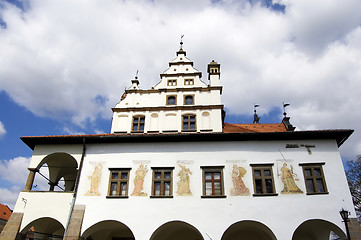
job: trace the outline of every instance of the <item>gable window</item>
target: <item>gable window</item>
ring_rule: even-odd
[[[194,85],[194,79],[184,79],[184,85]]]
[[[223,172],[223,166],[219,167],[201,167],[202,169],[203,189],[203,193],[202,197],[225,197],[224,193]]]
[[[152,197],[172,197],[172,177],[173,168],[152,168],[153,172],[152,181]]]
[[[145,117],[143,116],[135,116],[134,118],[133,116],[132,131],[135,132],[144,132]]]
[[[176,96],[167,96],[167,105],[176,105]]]
[[[309,195],[312,194],[327,194],[328,192],[323,172],[322,165],[325,163],[321,163],[317,164],[299,164],[303,169],[304,178],[308,196]]]
[[[195,131],[196,129],[196,116],[194,115],[183,115],[182,118],[182,130],[185,131]]]
[[[125,168],[127,169],[109,169],[110,171],[109,184],[108,197],[128,197],[129,174],[130,168]]]
[[[176,86],[177,84],[177,80],[175,79],[168,79],[167,84],[169,86]]]
[[[194,96],[192,95],[186,95],[184,98],[184,104],[187,105],[193,105],[194,103]]]
[[[251,164],[253,173],[254,192],[254,196],[273,196],[277,195],[275,191],[275,190],[272,167],[273,164]]]

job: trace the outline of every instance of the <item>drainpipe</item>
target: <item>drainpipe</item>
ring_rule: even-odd
[[[72,212],[74,208],[76,198],[77,194],[78,187],[79,185],[79,181],[83,164],[84,156],[85,158],[86,149],[85,138],[83,138],[83,145],[82,154],[79,166],[79,168],[75,183],[74,187],[74,191],[72,200],[70,210],[68,217],[67,224],[65,229],[64,236],[66,236],[66,233],[68,229],[71,217]]]

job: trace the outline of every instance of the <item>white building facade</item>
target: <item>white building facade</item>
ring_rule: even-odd
[[[113,120],[110,134],[59,136],[22,137],[23,141],[34,151],[29,168],[29,175],[25,188],[19,195],[11,223],[14,228],[1,235],[1,239],[11,239],[31,234],[34,239],[153,240],[179,239],[202,240],[233,240],[237,239],[270,240],[301,240],[306,239],[329,240],[331,231],[346,240],[346,229],[338,212],[343,208],[350,211],[352,239],[358,239],[357,220],[338,148],[345,142],[353,130],[292,131],[286,118],[283,124],[228,124],[223,122],[224,113],[221,102],[220,65],[213,61],[208,65],[209,85],[201,81],[201,75],[186,56],[186,52],[181,48],[167,70],[161,76],[161,80],[154,88],[147,90],[140,89],[138,79],[134,79],[130,88],[125,91],[120,102],[113,109]],[[33,185],[34,177],[42,172],[42,166],[46,166],[49,171],[49,191],[34,191]],[[62,191],[56,191],[56,186],[61,186]]]

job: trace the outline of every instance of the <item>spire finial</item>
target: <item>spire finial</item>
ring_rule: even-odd
[[[260,106],[260,105],[254,103],[254,119],[253,123],[259,123],[260,118],[258,116],[256,112],[256,108]]]
[[[180,48],[181,49],[182,49],[183,41],[183,39],[184,35],[181,35]]]
[[[285,118],[287,114],[287,112],[286,114],[285,108],[291,104],[287,103],[284,103],[283,101],[283,112],[284,110],[283,114]]]
[[[139,70],[136,71],[135,79],[138,79],[138,74]]]

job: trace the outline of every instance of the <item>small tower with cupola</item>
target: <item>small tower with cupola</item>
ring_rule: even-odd
[[[208,75],[208,79],[210,82],[210,86],[221,86],[220,81],[220,64],[219,64],[213,60],[212,61],[212,62],[208,64],[208,70],[207,68]]]

